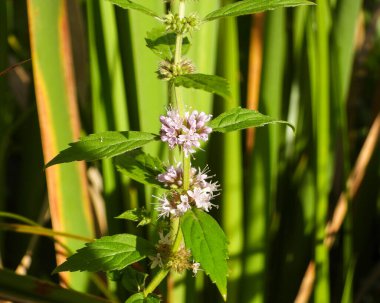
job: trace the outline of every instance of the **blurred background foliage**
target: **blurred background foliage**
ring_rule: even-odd
[[[380,302],[380,149],[380,0],[316,0],[316,6],[277,10],[258,15],[210,22],[190,37],[193,45],[188,55],[201,73],[214,73],[229,79],[233,98],[226,100],[201,91],[183,89],[182,96],[191,107],[216,114],[235,106],[247,107],[293,123],[297,129],[295,135],[280,125],[225,135],[214,134],[204,151],[197,154],[196,163],[202,167],[207,163],[222,185],[218,211],[212,211],[223,226],[229,240],[229,302]],[[58,283],[58,277],[49,274],[68,252],[81,247],[84,239],[122,232],[137,233],[149,237],[149,231],[112,219],[125,210],[136,207],[153,208],[152,189],[143,187],[120,175],[109,159],[96,163],[68,164],[43,170],[43,164],[81,135],[108,130],[139,130],[158,133],[159,115],[164,112],[167,98],[166,85],[158,80],[155,73],[159,59],[145,47],[146,32],[158,25],[156,21],[139,13],[120,10],[106,1],[92,0],[1,0],[0,5],[0,252],[0,266],[17,272]],[[221,300],[214,285],[201,273],[197,277],[172,275],[167,280],[167,288],[161,290],[169,302],[217,302]],[[60,282],[83,292],[92,293],[116,301],[113,292],[123,301],[128,294],[116,283],[110,282],[106,291],[105,276],[63,275]],[[17,281],[8,278],[9,272],[0,269],[0,298],[19,298],[18,294],[30,295],[34,292],[21,287],[30,280]],[[200,0],[188,2],[188,12],[197,11],[202,16],[231,0]],[[166,6],[160,1],[144,0],[143,4],[163,14]],[[54,228],[54,232],[10,217],[8,212],[23,216],[46,228]],[[166,160],[166,151],[154,144],[145,150]],[[81,240],[60,236],[55,243],[50,239],[58,231],[82,236]]]

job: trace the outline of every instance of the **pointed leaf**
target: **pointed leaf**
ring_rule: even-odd
[[[171,60],[174,58],[176,43],[176,33],[167,32],[164,27],[158,27],[160,28],[155,28],[148,32],[145,40],[148,48],[150,48],[156,55],[165,60]],[[190,42],[188,37],[184,37],[182,44],[182,55],[186,54],[190,47]]]
[[[159,18],[159,16],[154,12],[148,8],[139,4],[133,2],[128,0],[106,0],[124,9],[133,9],[141,12],[147,15],[152,16],[156,18]]]
[[[119,219],[123,219],[132,221],[137,222],[139,222],[137,226],[143,226],[149,224],[151,221],[150,213],[144,208],[139,209],[137,208],[134,209],[125,211],[125,212],[115,218]]]
[[[186,247],[190,249],[195,261],[199,262],[201,266],[210,277],[212,281],[216,284],[222,296],[226,301],[227,293],[227,277],[228,273],[227,260],[228,256],[227,247],[227,242],[225,234],[217,222],[208,214],[198,209],[194,209],[190,211],[187,211],[181,219],[181,225]]]
[[[194,73],[196,74],[189,74],[178,76],[174,80],[175,86],[182,86],[188,88],[192,88],[204,90],[209,92],[214,93],[226,98],[230,97],[229,84],[227,80],[219,76],[202,74]]]
[[[79,249],[75,254],[71,256],[62,264],[55,269],[53,273],[56,273],[64,271],[91,271],[89,272],[120,270],[131,264],[136,262],[150,255],[155,255],[155,250],[154,245],[142,238],[128,234],[118,234],[113,236],[106,236],[86,244],[86,247]]]
[[[122,279],[121,282],[124,288],[130,292],[132,293],[140,291],[144,289],[145,285],[145,281],[148,276],[149,275],[145,273],[134,269],[130,266],[129,266],[123,271],[122,275]]]
[[[294,130],[294,126],[286,121],[278,120],[262,114],[257,111],[243,108],[239,107],[223,113],[211,121],[208,125],[216,132],[221,132],[223,133],[232,131],[241,130],[247,128],[256,127],[260,127],[269,124],[280,123],[285,124],[289,126]]]
[[[204,21],[209,21],[225,17],[234,17],[243,15],[252,14],[275,9],[283,7],[292,7],[302,5],[312,5],[315,3],[305,0],[245,0],[241,1],[238,1],[224,6],[208,14],[204,19]]]
[[[124,303],[158,303],[161,301],[159,297],[157,295],[151,294],[150,294],[146,297],[145,298],[143,293],[137,293],[128,298],[128,300]]]
[[[81,138],[79,142],[69,143],[70,147],[62,151],[45,166],[48,167],[56,164],[84,160],[89,161],[100,160],[98,159],[113,157],[140,147],[154,140],[158,140],[158,136],[154,134],[134,131],[117,132],[112,131],[94,134]]]
[[[115,158],[115,164],[117,168],[120,172],[141,183],[161,188],[163,184],[157,180],[158,174],[164,172],[164,167],[162,163],[159,159],[144,153],[140,150],[138,150],[119,156]]]

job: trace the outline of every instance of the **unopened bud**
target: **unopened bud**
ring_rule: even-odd
[[[187,59],[183,59],[177,64],[175,64],[167,60],[161,61],[158,68],[157,72],[158,76],[159,79],[168,80],[170,80],[176,77],[176,76],[193,73],[195,70],[195,68],[191,60]]]
[[[174,14],[170,12],[168,14],[164,16],[163,21],[166,27],[166,31],[174,32],[178,34],[185,34],[199,29],[199,23],[200,23],[199,19],[195,13],[191,14],[191,15],[180,18],[178,14]]]

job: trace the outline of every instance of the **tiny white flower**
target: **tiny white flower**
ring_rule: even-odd
[[[200,267],[200,263],[196,262],[193,262],[192,266],[190,267],[192,267],[192,271],[194,275],[194,277],[197,273]]]
[[[159,245],[172,245],[172,242],[170,237],[170,233],[169,233],[164,236],[162,232],[159,232],[159,236],[160,238],[158,242]]]
[[[189,200],[187,195],[180,195],[181,203],[177,205],[177,209],[179,210],[181,216],[182,215],[188,210],[192,208],[191,207],[189,203]]]
[[[208,192],[203,189],[196,187],[192,190],[188,190],[187,192],[189,196],[193,199],[196,205],[196,207],[204,210],[207,212],[215,205],[210,202],[210,200],[212,197],[212,195]]]
[[[152,262],[151,264],[151,268],[153,269],[158,266],[162,268],[163,266],[162,258],[161,257],[160,253],[157,253],[156,256],[149,256],[149,258]]]
[[[172,207],[169,201],[166,196],[166,195],[161,196],[163,197],[157,197],[160,203],[158,207],[156,209],[158,212],[158,218],[165,217],[169,217],[172,211]]]

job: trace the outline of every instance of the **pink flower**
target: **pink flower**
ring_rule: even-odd
[[[172,166],[169,166],[165,172],[158,175],[157,178],[158,181],[164,183],[165,186],[168,187],[174,188],[178,188],[182,186],[182,176],[183,172],[182,170],[181,163],[179,162],[176,167]]]
[[[168,143],[171,150],[178,145],[183,149],[186,157],[195,152],[200,146],[200,140],[204,141],[208,141],[208,136],[213,130],[205,124],[210,121],[213,115],[208,115],[203,112],[198,113],[198,111],[186,112],[182,119],[177,110],[168,110],[167,115],[165,116],[160,116],[160,120],[162,125],[160,132],[161,140]]]
[[[204,189],[198,188],[197,187],[192,190],[188,190],[187,193],[190,197],[194,200],[196,207],[205,210],[207,213],[214,205],[209,201],[213,198],[212,194],[211,194]]]
[[[159,202],[159,206],[157,207],[158,215],[159,219],[161,217],[169,217],[173,212],[171,204],[166,195],[161,196],[163,197],[158,197]]]
[[[211,182],[210,180],[213,176],[208,176],[209,170],[207,166],[204,170],[192,168],[190,170],[190,180],[189,189],[185,192],[181,189],[183,182],[183,170],[180,162],[175,166],[169,166],[165,172],[157,176],[158,181],[162,182],[167,187],[171,188],[170,193],[159,198],[160,205],[156,208],[159,213],[159,218],[173,216],[177,217],[181,216],[189,210],[193,206],[203,210],[209,212],[212,207],[217,207],[211,201],[214,197],[218,195],[219,190],[219,186],[218,182]]]
[[[183,215],[187,210],[191,209],[191,207],[189,203],[189,200],[187,195],[180,195],[181,203],[177,205],[177,210],[178,210],[180,215]]]
[[[178,146],[178,137],[180,133],[183,124],[183,120],[180,116],[177,110],[168,110],[167,115],[168,116],[160,116],[160,121],[162,124],[160,133],[162,142],[168,142],[169,146],[169,148],[173,149],[177,144]]]

